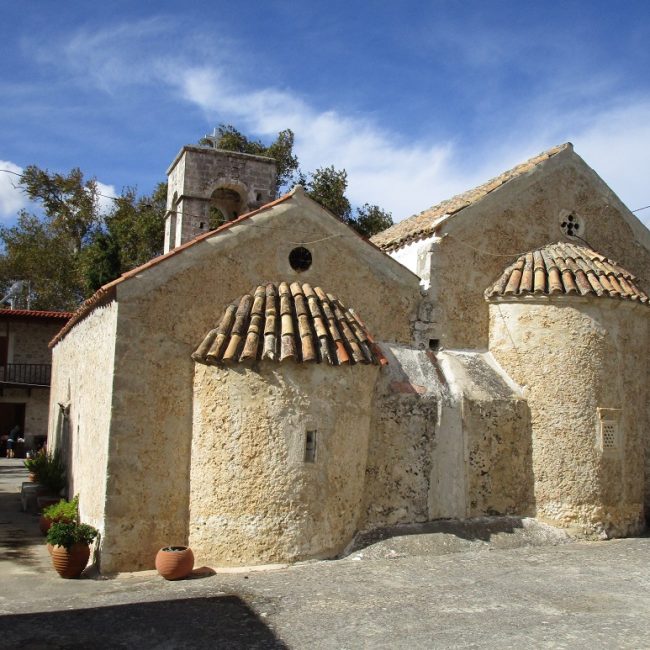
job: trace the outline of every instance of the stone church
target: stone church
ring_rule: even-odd
[[[384,527],[439,519],[502,515],[528,516],[587,535],[624,536],[641,532],[650,503],[649,309],[650,233],[568,144],[554,148],[475,188],[398,223],[368,241],[308,197],[300,187],[275,200],[275,166],[271,159],[221,151],[207,144],[183,148],[170,167],[165,254],[107,284],[86,301],[54,339],[50,435],[68,456],[71,494],[79,494],[81,518],[101,530],[99,553],[102,571],[149,569],[160,546],[190,544],[199,563],[221,567],[336,557],[344,552],[358,533]],[[223,223],[211,231],[215,214]]]

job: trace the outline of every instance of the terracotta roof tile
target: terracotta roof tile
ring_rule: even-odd
[[[333,365],[358,364],[386,364],[386,360],[358,316],[331,294],[326,294],[321,288],[295,282],[290,285],[283,282],[277,285],[271,283],[258,286],[252,294],[246,294],[227,307],[217,327],[209,331],[192,356],[195,361],[208,364],[233,363],[258,360],[283,361],[291,358],[296,362],[323,362]]]
[[[73,314],[72,312],[52,311],[25,310],[23,309],[0,309],[0,317],[19,318],[52,319],[63,320],[67,320],[71,318]]]
[[[614,262],[588,247],[567,243],[555,243],[520,256],[515,262],[508,266],[499,278],[485,293],[486,298],[504,296],[549,295],[589,295],[617,297],[650,304],[648,297],[639,287],[634,276]]]
[[[542,153],[513,168],[477,187],[455,196],[398,223],[372,237],[371,241],[384,251],[391,251],[407,244],[430,236],[442,218],[456,213],[471,205],[508,182],[530,171],[541,163],[573,145],[569,143],[565,143]]]

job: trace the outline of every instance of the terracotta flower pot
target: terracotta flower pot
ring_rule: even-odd
[[[56,570],[62,578],[78,578],[86,567],[90,554],[90,548],[88,544],[80,543],[75,543],[69,550],[64,547],[56,545],[52,546],[51,554],[53,565]]]
[[[174,546],[160,549],[157,554],[155,562],[156,569],[162,577],[168,580],[177,580],[187,577],[193,569],[194,561],[193,551],[190,548],[182,546]]]
[[[43,535],[46,535],[53,522],[52,521],[52,520],[47,517],[43,515],[40,515],[39,522],[39,526],[41,531]]]

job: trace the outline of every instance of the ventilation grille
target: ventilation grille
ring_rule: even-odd
[[[603,450],[616,450],[618,447],[618,437],[617,433],[618,427],[618,423],[611,421],[602,421],[602,442]]]

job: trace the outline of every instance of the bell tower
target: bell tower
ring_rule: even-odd
[[[214,135],[203,138],[201,145],[189,145],[183,147],[167,170],[168,188],[164,253],[223,223],[262,206],[275,198],[276,164],[272,158],[223,150],[216,148],[217,139]]]

